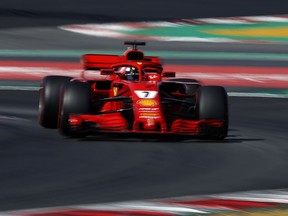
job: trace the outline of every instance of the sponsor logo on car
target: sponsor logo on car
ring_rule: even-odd
[[[157,107],[141,107],[140,106],[139,111],[143,111],[150,112],[159,111],[159,108]]]
[[[144,113],[139,113],[140,116],[159,116],[159,113],[158,112],[154,113],[156,112],[142,112]]]
[[[146,99],[140,99],[142,100],[138,100],[137,103],[141,106],[145,106],[149,107],[158,105],[158,102],[154,100]]]

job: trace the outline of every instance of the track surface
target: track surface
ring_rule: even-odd
[[[22,208],[86,203],[115,201],[186,195],[273,188],[286,188],[288,175],[287,166],[288,148],[286,143],[288,118],[286,114],[288,107],[287,99],[239,98],[230,98],[231,118],[231,127],[228,138],[223,142],[211,142],[196,140],[191,140],[183,142],[175,142],[151,140],[117,139],[88,138],[84,140],[72,140],[60,136],[57,131],[44,129],[37,124],[37,92],[0,91],[0,96],[2,103],[0,121],[1,144],[0,159],[0,183],[1,187],[0,204],[1,209]]]
[[[223,142],[209,142],[198,140],[191,140],[184,142],[177,142],[150,140],[89,138],[84,140],[73,140],[62,137],[57,131],[42,129],[37,122],[38,93],[30,91],[0,91],[0,210],[17,209],[86,203],[105,202],[163,197],[275,188],[286,188],[288,176],[287,166],[288,150],[287,144],[288,106],[287,99],[249,98],[230,98],[230,118],[231,125],[228,138]],[[82,8],[69,0],[69,8],[61,11],[54,0],[48,2],[55,8],[37,5],[39,1],[11,1],[1,5],[0,16],[8,21],[3,23],[0,37],[1,49],[91,49],[91,47],[114,49],[122,49],[122,42],[117,40],[102,39],[74,34],[58,30],[55,25],[79,22],[137,20],[244,15],[275,14],[283,12],[284,5],[273,3],[274,7],[268,7],[272,1],[240,1],[232,7],[230,1],[210,1],[200,4],[198,0],[188,8],[188,1],[182,4],[171,5],[170,3],[164,7],[155,7],[151,13],[148,5],[138,13],[134,5],[123,9],[121,12],[109,7],[117,1],[108,1],[104,4],[85,7],[90,1],[81,1]],[[150,42],[149,49],[163,50],[168,49],[182,50],[266,52],[287,52],[287,46],[257,46],[209,44],[165,43]],[[160,5],[168,1],[156,1]],[[158,8],[164,9],[159,13]]]

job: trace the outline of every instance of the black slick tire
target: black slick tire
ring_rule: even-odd
[[[224,126],[220,128],[218,128],[214,130],[208,130],[207,135],[206,133],[205,138],[220,140],[224,139],[227,136],[228,130],[229,119],[228,114],[228,98],[227,93],[224,87],[218,86],[203,86],[198,89],[198,97],[197,108],[198,116],[199,120],[220,120],[224,122]]]
[[[39,118],[38,118],[40,125],[41,125],[46,128],[50,128],[53,129],[57,128],[58,117],[59,105],[59,98],[61,87],[67,83],[72,79],[71,77],[59,76],[48,76],[44,78],[43,79],[40,87],[39,96]]]
[[[91,112],[92,107],[91,96],[91,88],[89,84],[90,83],[76,81],[75,82],[71,82],[69,83],[63,88],[61,96],[61,103],[59,111],[59,119],[58,124],[60,133],[66,136],[75,137],[76,137],[80,136],[81,132],[81,128],[77,131],[71,130],[69,122],[69,115],[74,114],[90,114]]]

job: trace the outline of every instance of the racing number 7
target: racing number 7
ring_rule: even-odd
[[[146,91],[136,90],[135,92],[139,98],[143,98],[150,99],[155,98],[158,92],[156,91]]]
[[[147,98],[149,96],[149,92],[145,91],[146,92],[143,92],[145,98]]]

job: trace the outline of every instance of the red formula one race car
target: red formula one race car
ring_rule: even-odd
[[[131,47],[122,56],[98,54],[87,54],[82,56],[82,61],[84,65],[84,70],[80,79],[62,76],[48,76],[43,79],[40,90],[39,109],[39,123],[46,128],[58,128],[62,134],[72,137],[76,137],[97,134],[111,133],[134,134],[169,134],[194,136],[212,139],[223,139],[227,136],[228,126],[228,98],[225,89],[220,86],[203,86],[197,80],[182,78],[175,78],[175,72],[164,72],[160,59],[152,56],[145,56],[143,52],[136,47],[140,45],[145,45],[145,42],[135,42],[124,42]],[[98,76],[87,78],[87,74],[98,73]]]

